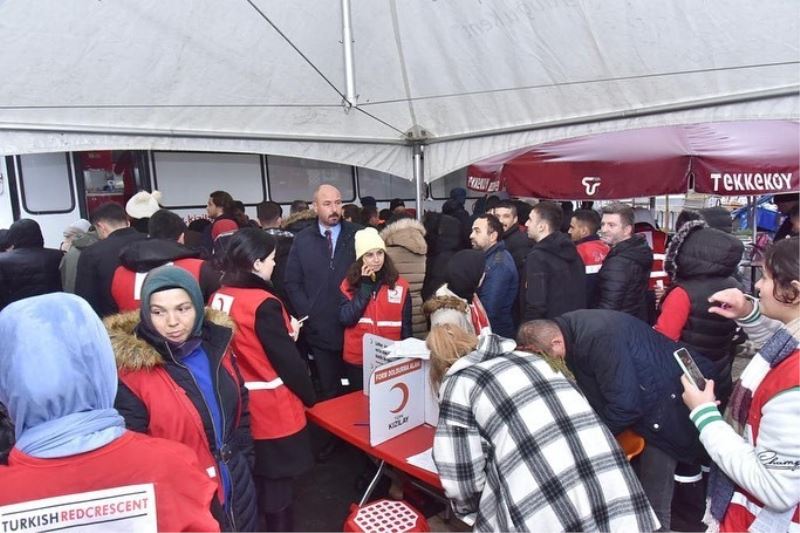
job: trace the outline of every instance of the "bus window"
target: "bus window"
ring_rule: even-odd
[[[358,168],[357,172],[360,197],[370,196],[374,197],[377,201],[390,201],[391,199],[398,198],[408,201],[412,201],[416,198],[414,182],[394,175],[374,170],[363,168]]]
[[[153,162],[153,189],[161,192],[164,205],[169,208],[205,207],[211,191],[222,190],[226,191],[236,200],[242,201],[245,205],[255,205],[265,199],[265,189],[262,168],[261,156],[257,154],[209,153],[201,152],[160,152],[152,152]]]
[[[351,166],[315,160],[303,159],[279,156],[267,156],[267,162],[270,199],[276,202],[286,204],[296,200],[302,200],[311,201],[316,188],[323,183],[328,183],[338,188],[344,202],[352,202],[355,198],[353,171]]]
[[[29,214],[38,215],[56,213],[68,213],[74,210],[75,206],[71,173],[67,156],[63,153],[26,154],[19,157],[20,179],[23,209]]]

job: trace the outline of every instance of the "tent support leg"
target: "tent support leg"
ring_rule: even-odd
[[[415,187],[415,204],[417,219],[421,221],[423,216],[423,205],[425,190],[425,185],[423,161],[423,147],[419,144],[413,144],[413,175]]]
[[[357,105],[357,98],[355,81],[353,43],[350,0],[341,0],[342,18],[342,38],[344,62],[346,91],[345,93],[346,105],[348,109]]]

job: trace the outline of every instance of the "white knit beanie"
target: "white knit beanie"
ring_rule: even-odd
[[[160,209],[159,203],[161,199],[161,193],[154,190],[152,194],[146,191],[140,191],[131,197],[126,204],[125,208],[127,215],[134,219],[139,219],[148,218]]]
[[[355,235],[355,245],[356,259],[360,258],[369,251],[375,249],[385,250],[386,248],[384,241],[383,241],[375,228],[369,227],[358,231]]]

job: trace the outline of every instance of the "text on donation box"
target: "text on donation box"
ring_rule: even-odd
[[[117,532],[144,533],[157,531],[156,506],[153,484],[140,484],[42,499],[17,504],[0,506],[0,532],[57,531],[62,530],[88,532]]]
[[[418,359],[399,359],[377,367],[370,377],[369,388],[370,446],[376,446],[394,437],[404,433],[424,423],[425,417],[425,376],[422,362]]]
[[[371,334],[365,334],[362,341],[363,353],[362,367],[363,377],[362,383],[368,383],[372,374],[377,367],[391,361],[391,348],[395,341],[379,336]],[[363,387],[363,393],[369,397],[369,387]]]

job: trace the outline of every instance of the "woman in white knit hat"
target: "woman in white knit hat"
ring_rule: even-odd
[[[363,364],[363,354],[362,339],[365,334],[370,333],[394,340],[400,340],[412,336],[412,318],[411,301],[408,282],[400,276],[390,258],[385,252],[386,246],[375,228],[368,227],[355,233],[356,260],[350,267],[345,278],[340,285],[342,296],[339,312],[340,321],[345,327],[343,350],[343,356],[351,389],[358,390],[363,388],[362,368]]]

